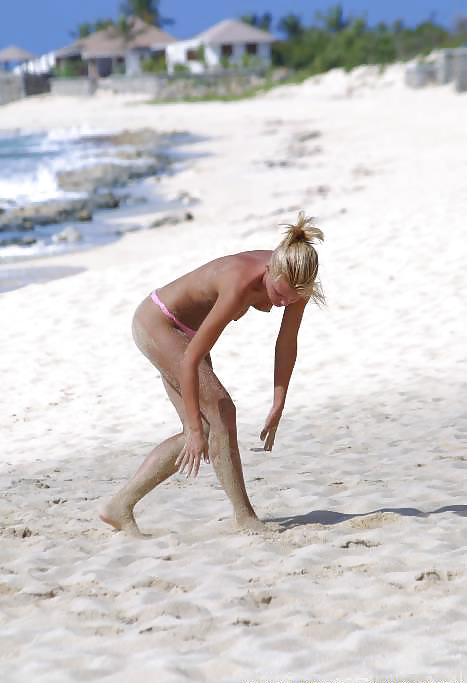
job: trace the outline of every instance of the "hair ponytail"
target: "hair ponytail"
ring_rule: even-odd
[[[311,246],[315,243],[314,240],[324,241],[324,236],[322,231],[314,225],[314,219],[306,216],[304,211],[299,211],[296,224],[283,224],[288,229],[285,231],[286,236],[282,242],[286,248],[295,242],[306,242]]]
[[[290,285],[306,298],[312,299],[317,304],[325,304],[325,298],[320,284],[317,280],[318,268],[318,255],[314,246],[315,240],[324,241],[323,232],[314,225],[312,218],[306,216],[304,211],[299,211],[296,224],[285,224],[286,229],[285,236],[279,245],[273,252],[270,264],[270,271],[273,277],[285,277]]]

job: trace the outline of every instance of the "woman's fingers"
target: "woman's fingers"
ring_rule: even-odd
[[[197,477],[199,470],[201,458],[201,453],[197,454],[193,454],[188,463],[188,468],[186,474],[187,478],[191,476],[192,473],[194,477]]]
[[[264,429],[260,436],[263,441],[265,438],[264,449],[266,451],[271,451],[274,444],[275,438],[276,428],[271,426],[268,430]]]
[[[180,453],[181,454],[177,457],[176,464],[178,467],[178,472],[184,474],[188,477],[193,473],[193,476],[196,477],[199,471],[201,460],[201,454],[192,454],[185,450]],[[205,462],[209,462],[209,458],[204,453],[204,458]]]
[[[184,445],[183,447],[176,459],[175,463],[177,467],[179,466],[184,457],[186,453],[186,448]]]
[[[179,463],[178,470],[182,474],[190,459],[190,455],[189,452],[185,450],[184,454],[183,452],[183,457],[179,456],[179,458],[181,458]]]

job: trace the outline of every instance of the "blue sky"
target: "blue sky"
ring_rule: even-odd
[[[12,43],[39,55],[64,46],[73,41],[69,33],[81,23],[107,17],[117,18],[119,12],[120,0],[18,0],[14,1],[0,0],[0,49]],[[290,12],[298,14],[306,25],[311,23],[314,13],[336,4],[338,0],[202,0],[198,3],[191,0],[161,0],[160,7],[163,15],[174,19],[176,24],[166,29],[177,38],[190,37],[223,19],[249,13],[272,12],[274,21]],[[346,14],[365,16],[370,24],[386,21],[391,22],[400,18],[408,25],[413,25],[433,15],[438,22],[450,27],[458,14],[467,17],[467,0],[342,0]]]

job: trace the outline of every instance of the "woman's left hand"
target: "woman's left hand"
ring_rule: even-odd
[[[271,451],[273,447],[276,433],[278,426],[280,420],[282,415],[282,407],[276,408],[273,406],[266,420],[263,430],[261,431],[260,438],[263,441],[265,441],[264,446],[264,451]]]

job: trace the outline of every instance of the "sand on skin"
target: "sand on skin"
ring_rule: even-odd
[[[157,108],[107,96],[86,100],[36,98],[0,108],[0,128],[63,127],[81,125],[189,130],[206,138],[196,146],[200,153],[182,172],[161,182],[162,193],[188,191],[199,199],[192,223],[128,235],[114,245],[53,262],[88,269],[75,276],[9,293],[0,297],[2,462],[0,473],[0,675],[4,683],[158,679],[170,682],[304,678],[357,680],[361,677],[458,680],[466,665],[464,626],[467,615],[465,467],[467,455],[465,319],[466,288],[465,219],[466,98],[445,87],[416,92],[404,89],[399,66],[380,76],[367,68],[346,76],[338,72],[244,102],[170,105]],[[320,252],[328,310],[308,310],[299,338],[300,353],[273,454],[262,453],[258,436],[271,403],[274,339],[281,314],[252,312],[228,328],[213,352],[214,367],[237,403],[240,441],[248,490],[261,518],[281,522],[284,532],[261,537],[233,532],[229,506],[209,467],[204,466],[196,483],[177,475],[144,500],[136,510],[139,523],[154,538],[139,541],[111,531],[96,518],[99,501],[119,489],[153,444],[179,429],[156,374],[132,344],[129,325],[135,305],[152,288],[217,255],[246,249],[273,247],[281,234],[278,224],[292,219],[300,207],[317,216],[327,240]]]

